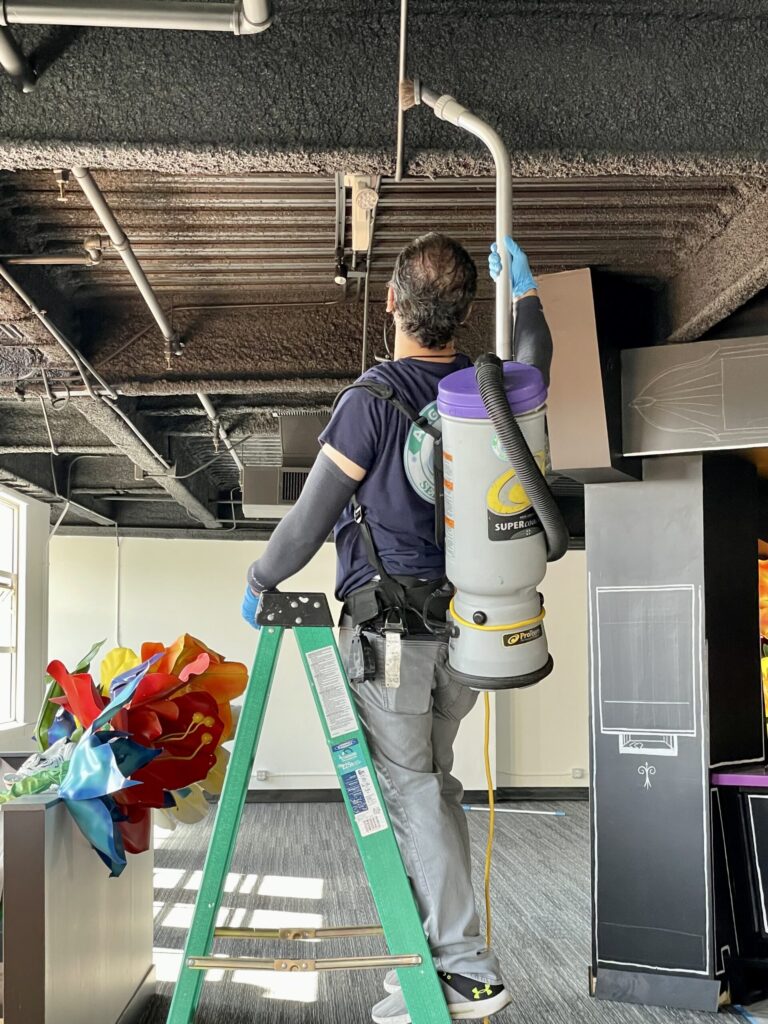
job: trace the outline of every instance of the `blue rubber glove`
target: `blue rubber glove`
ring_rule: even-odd
[[[258,631],[262,627],[256,622],[256,617],[260,607],[261,601],[261,595],[254,592],[249,585],[247,586],[241,609],[243,619],[252,627]]]
[[[510,272],[513,298],[518,298],[531,290],[536,290],[537,286],[530,269],[526,254],[510,236],[505,236],[505,245],[510,258]],[[502,263],[498,250],[497,244],[493,242],[488,260],[489,271],[492,278],[495,282],[501,273]]]

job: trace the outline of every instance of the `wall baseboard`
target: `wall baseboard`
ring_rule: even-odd
[[[589,801],[589,787],[516,787],[497,787],[496,795],[497,801]]]
[[[257,790],[248,790],[246,802],[251,803],[340,803],[342,799],[340,789],[283,789]],[[496,798],[499,802],[544,801],[569,801],[588,800],[589,794],[588,787],[563,787],[559,788],[543,787],[532,788],[520,787],[498,787],[496,793]],[[487,804],[488,795],[486,790],[466,790],[464,797],[464,803]]]

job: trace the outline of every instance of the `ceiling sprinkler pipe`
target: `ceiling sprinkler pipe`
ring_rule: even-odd
[[[235,5],[235,33],[241,35],[261,33],[270,27],[273,18],[270,0],[243,0]]]
[[[87,255],[68,254],[48,255],[38,255],[18,254],[9,256],[1,255],[0,259],[8,265],[53,266],[94,266],[98,261],[93,260]]]
[[[103,261],[103,254],[100,237],[96,236],[87,236],[83,242],[83,253],[24,254],[0,255],[0,260],[9,265],[74,265],[90,267],[97,266]]]
[[[77,0],[73,2],[58,0],[0,0],[0,24],[58,25],[136,29],[157,29],[187,31],[231,32],[237,35],[259,34],[268,28],[272,19],[270,0],[240,0],[236,3],[227,3],[174,0]]]
[[[167,342],[169,354],[179,354],[180,348],[179,336],[172,326],[160,304],[132,248],[131,244],[89,170],[81,166],[74,166],[72,172],[118,253],[122,259]]]
[[[512,235],[512,178],[509,154],[501,138],[495,130],[449,95],[438,96],[414,81],[416,103],[421,102],[433,108],[437,117],[467,131],[482,141],[489,150],[494,161],[496,176],[496,242],[502,263],[502,271],[496,282],[495,323],[496,354],[503,360],[509,360],[513,357],[512,342],[512,302],[509,258],[504,240],[506,235]]]
[[[242,483],[242,478],[244,471],[244,465],[230,439],[226,429],[221,422],[216,410],[207,394],[203,392],[197,392],[197,396],[213,426],[216,434],[232,457],[237,467]]]
[[[103,248],[101,238],[97,235],[87,235],[83,242],[83,248],[87,254],[91,265],[95,266],[100,264],[103,259]]]

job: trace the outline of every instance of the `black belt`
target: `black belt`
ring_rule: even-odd
[[[354,626],[364,626],[371,631],[379,632],[389,628],[400,628],[409,634],[422,634],[431,635],[431,630],[425,623],[425,618],[437,626],[445,622],[452,594],[445,577],[429,581],[424,581],[414,577],[397,576],[391,577],[405,589],[405,608],[398,608],[387,600],[387,590],[381,586],[380,581],[372,581],[344,597],[343,613],[350,617]]]

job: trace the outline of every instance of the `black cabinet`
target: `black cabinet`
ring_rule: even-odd
[[[765,752],[758,641],[757,556],[757,494],[755,468],[731,456],[698,454],[646,460],[643,482],[590,485],[586,487],[586,527],[590,622],[593,876],[593,991],[599,997],[651,1004],[716,1010],[735,942],[727,876],[725,836],[709,779],[712,768],[726,763],[763,764]],[[768,801],[752,811],[754,832],[768,847]]]

